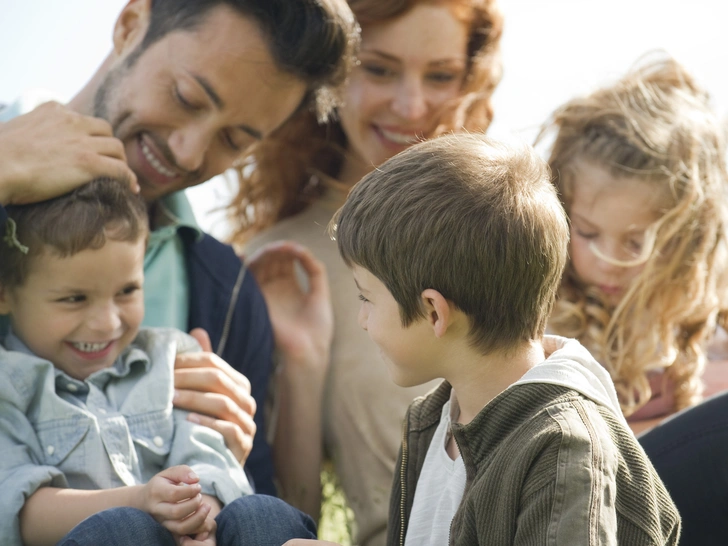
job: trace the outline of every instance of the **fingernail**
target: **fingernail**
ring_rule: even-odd
[[[190,471],[188,475],[188,478],[191,480],[197,480],[199,479],[197,474],[193,471]]]
[[[191,422],[199,424],[201,421],[199,415],[192,413],[187,416],[187,420]]]

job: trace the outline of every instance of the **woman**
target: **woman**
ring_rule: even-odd
[[[266,294],[283,363],[277,384],[277,428],[274,452],[283,497],[316,518],[320,507],[319,467],[323,456],[319,419],[323,413],[323,442],[355,516],[358,545],[384,544],[390,485],[401,437],[401,420],[410,401],[433,386],[405,389],[393,385],[375,349],[357,323],[357,292],[349,273],[325,231],[330,218],[344,200],[347,190],[369,171],[417,141],[453,130],[485,131],[492,118],[491,95],[500,78],[499,44],[503,19],[493,0],[348,0],[363,30],[359,63],[352,74],[336,121],[321,125],[305,111],[273,137],[251,148],[239,167],[240,190],[230,208],[235,231],[232,241],[248,254],[268,242],[288,238],[309,247],[329,272],[330,282],[320,290],[330,289],[334,307],[334,337],[329,362],[303,356],[316,353],[291,332],[306,330],[319,345],[327,342],[327,321],[319,289],[320,267],[294,246],[281,247],[254,260],[252,268]],[[313,284],[307,294],[281,291],[291,267],[285,252],[299,253]],[[306,445],[306,453],[290,447]],[[296,442],[295,435],[305,435],[305,441]]]

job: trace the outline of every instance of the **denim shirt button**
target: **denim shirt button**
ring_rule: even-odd
[[[154,444],[158,447],[162,447],[164,443],[164,440],[159,436],[155,436],[153,439]]]
[[[48,455],[53,455],[54,451],[55,451],[55,447],[52,445],[48,445],[46,449]]]
[[[78,386],[72,383],[68,383],[67,385],[67,389],[71,392],[75,392],[74,393],[78,391]]]

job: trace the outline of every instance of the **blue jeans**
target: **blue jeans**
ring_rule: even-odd
[[[277,498],[263,495],[249,495],[238,499],[224,507],[216,518],[217,526],[216,540],[218,546],[280,546],[288,540],[294,538],[316,538],[316,526],[311,518]],[[65,546],[125,546],[129,545],[140,546],[152,545],[159,546],[176,546],[172,534],[145,512],[130,507],[120,507],[103,511],[84,520],[68,533],[58,544]]]
[[[638,438],[679,510],[682,519],[681,546],[725,546],[728,542],[728,392],[709,399],[695,407],[683,411]]]

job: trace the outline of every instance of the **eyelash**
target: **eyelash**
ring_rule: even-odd
[[[396,75],[396,71],[383,66],[381,66],[374,64],[361,64],[362,68],[373,77],[381,79],[391,78]],[[448,84],[453,82],[457,78],[457,74],[443,72],[427,73],[426,78],[435,84]]]
[[[369,300],[362,295],[360,294],[359,293],[358,298],[363,302],[369,302]]]

